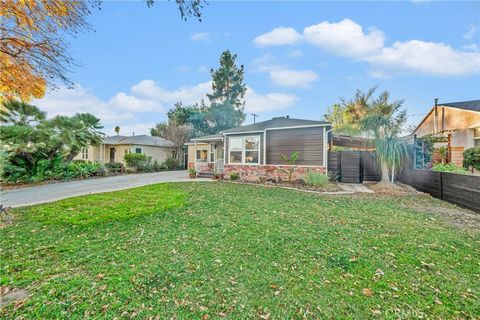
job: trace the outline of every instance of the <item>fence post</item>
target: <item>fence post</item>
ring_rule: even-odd
[[[440,172],[440,198],[442,201],[444,197],[443,196],[443,172]]]

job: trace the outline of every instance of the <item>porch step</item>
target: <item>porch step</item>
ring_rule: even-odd
[[[199,172],[198,175],[199,178],[209,178],[213,177],[213,172]]]

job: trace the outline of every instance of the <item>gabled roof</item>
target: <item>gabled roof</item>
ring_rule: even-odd
[[[167,147],[173,147],[174,143],[170,141],[156,136],[142,135],[131,136],[127,136],[115,135],[117,136],[112,136],[104,138],[104,144],[121,145],[127,144],[128,145],[142,145],[146,146]]]
[[[330,122],[310,120],[298,119],[286,117],[275,117],[270,120],[259,122],[252,124],[238,127],[225,130],[221,133],[226,134],[237,133],[262,131],[266,129],[270,129],[290,127],[312,126],[315,125],[330,125]]]
[[[469,101],[458,102],[444,103],[438,103],[437,107],[446,107],[459,109],[469,111],[480,112],[480,100],[473,100]],[[414,134],[421,126],[434,110],[436,106],[433,106],[424,118],[418,124],[413,132]]]
[[[456,102],[446,103],[441,103],[437,104],[440,106],[444,106],[448,107],[461,109],[465,110],[474,111],[480,112],[480,100],[473,100],[471,101]]]

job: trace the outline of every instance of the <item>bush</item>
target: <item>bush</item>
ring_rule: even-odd
[[[477,170],[480,170],[480,147],[473,147],[464,151],[463,154],[464,159],[463,161],[463,165],[465,168],[469,168],[471,166]]]
[[[105,164],[105,168],[110,172],[119,172],[123,171],[124,165],[122,163],[118,162],[110,162]]]
[[[104,167],[101,163],[95,163],[88,161],[83,162],[70,162],[66,167],[64,174],[64,178],[67,179],[78,178],[82,178],[80,179],[91,177],[89,176],[101,175],[103,171]]]
[[[468,173],[468,171],[462,167],[456,165],[452,163],[443,164],[439,163],[436,163],[432,168],[433,171],[440,172],[446,172],[463,174]]]
[[[235,181],[239,180],[240,176],[238,172],[234,172],[230,173],[229,177],[231,181]]]
[[[322,187],[328,184],[329,182],[329,175],[327,174],[317,172],[313,170],[308,170],[307,172],[302,178],[306,185],[316,187]]]
[[[127,167],[132,168],[135,172],[136,170],[137,172],[140,167],[144,166],[147,161],[147,157],[145,154],[137,153],[129,153],[124,156],[124,157]]]
[[[164,167],[168,170],[172,170],[177,168],[179,164],[177,160],[169,157],[163,163]]]

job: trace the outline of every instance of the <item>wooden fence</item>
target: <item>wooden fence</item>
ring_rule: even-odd
[[[328,153],[328,166],[330,174],[337,180],[344,183],[361,183],[364,181],[379,181],[381,177],[381,172],[377,162],[375,152],[361,151],[332,151]]]
[[[398,176],[399,181],[412,186],[416,189],[423,192],[428,193],[434,197],[450,202],[474,211],[480,212],[480,176],[467,175],[443,172],[438,172],[420,169],[412,169],[412,163],[407,163]]]

